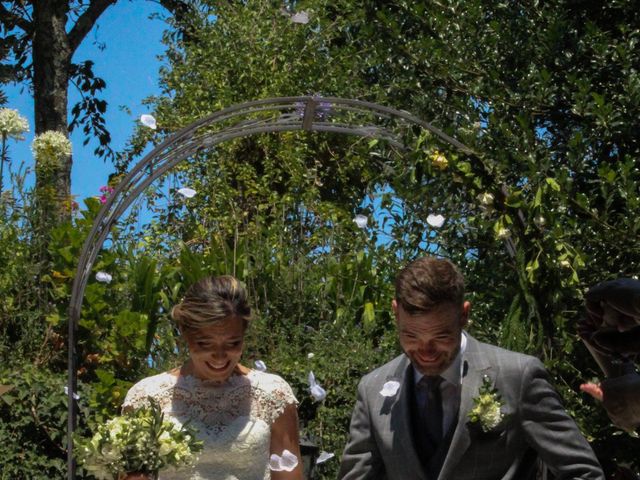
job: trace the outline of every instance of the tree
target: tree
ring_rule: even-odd
[[[93,74],[93,61],[72,62],[73,55],[101,16],[116,0],[92,0],[88,2],[76,0],[31,0],[27,1],[0,1],[0,51],[9,61],[2,65],[1,76],[2,81],[24,82],[30,86],[34,95],[35,115],[35,131],[37,135],[49,131],[57,131],[66,135],[76,127],[82,127],[88,141],[91,136],[97,137],[99,144],[95,154],[113,160],[114,155],[109,146],[110,136],[103,116],[107,107],[106,101],[99,98],[99,94],[106,86],[104,81]],[[36,164],[36,188],[42,200],[40,207],[45,237],[48,230],[47,222],[69,219],[69,203],[72,157],[68,154],[52,174],[40,175]],[[177,18],[189,13],[191,3],[177,0],[164,0],[160,3],[175,14]],[[71,110],[71,122],[68,121],[68,90],[70,83],[80,90],[82,98]]]

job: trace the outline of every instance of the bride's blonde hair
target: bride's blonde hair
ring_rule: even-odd
[[[174,306],[171,312],[172,317],[182,332],[189,332],[197,330],[228,318],[236,317],[242,320],[246,329],[251,318],[251,310],[248,303],[247,292],[243,284],[231,275],[205,277],[189,287],[181,303]]]

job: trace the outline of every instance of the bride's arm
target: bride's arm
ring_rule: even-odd
[[[272,425],[271,430],[270,453],[273,454],[281,455],[285,449],[296,455],[298,459],[298,466],[290,472],[284,471],[271,471],[271,480],[303,480],[303,469],[300,452],[299,443],[298,424],[297,409],[295,404],[289,404],[281,415],[276,419]]]

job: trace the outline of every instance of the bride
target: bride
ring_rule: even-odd
[[[187,422],[197,429],[204,446],[196,465],[183,470],[160,472],[160,480],[301,480],[303,475],[300,457],[297,418],[297,402],[289,385],[279,376],[247,368],[239,363],[243,351],[244,335],[250,319],[250,311],[244,286],[232,276],[206,277],[189,288],[183,301],[172,309],[172,316],[188,346],[189,360],[179,368],[143,379],[132,387],[125,398],[123,409],[132,409],[142,405],[151,397],[158,401],[166,417],[181,424]],[[271,454],[282,456],[286,449],[298,458],[298,465],[291,471],[270,471],[269,462]]]

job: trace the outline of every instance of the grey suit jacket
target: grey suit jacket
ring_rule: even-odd
[[[542,364],[537,358],[509,351],[477,341],[467,334],[467,348],[462,358],[463,370],[461,404],[449,449],[443,453],[442,467],[439,474],[427,471],[421,461],[413,441],[411,412],[412,373],[409,359],[403,354],[367,375],[361,380],[350,426],[350,437],[342,458],[339,479],[438,480],[523,480],[529,478],[539,457],[559,480],[572,479],[604,480],[603,472],[591,448],[561,404],[560,398],[548,381],[548,376]],[[478,395],[484,376],[488,376],[504,402],[502,410],[506,415],[500,425],[490,432],[483,432],[479,425],[469,421],[468,414],[474,405],[473,399]],[[401,386],[395,395],[386,397],[379,394],[383,386],[389,380],[399,381]]]

